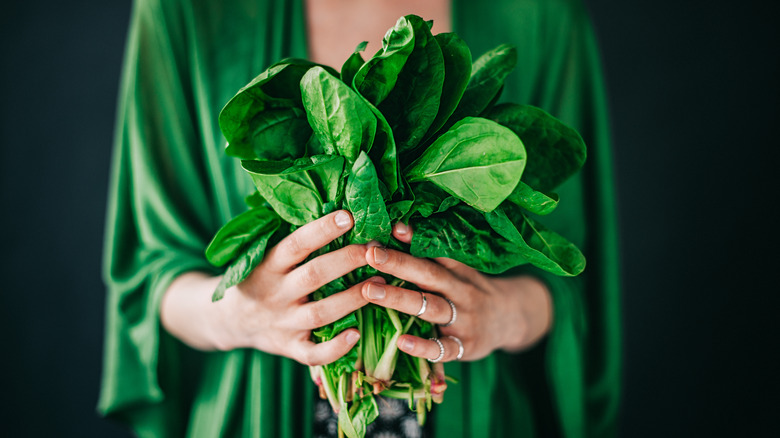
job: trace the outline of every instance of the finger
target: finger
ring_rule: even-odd
[[[269,268],[280,272],[286,272],[293,268],[303,261],[313,252],[323,247],[338,237],[349,231],[353,224],[353,220],[350,214],[344,210],[340,210],[322,217],[301,227],[283,239],[268,253],[267,262]]]
[[[436,324],[446,324],[451,320],[452,312],[450,305],[445,299],[438,295],[405,289],[372,281],[368,281],[361,285],[362,298],[368,301],[387,308],[391,308],[410,315],[417,315],[423,308],[423,295],[425,299],[425,310],[417,317]]]
[[[365,256],[366,245],[350,245],[319,256],[296,268],[285,277],[285,283],[296,297],[302,297],[332,281],[347,274],[352,271],[367,264]]]
[[[405,253],[380,247],[368,248],[365,256],[369,265],[383,272],[413,283],[425,290],[450,293],[455,287],[455,277],[443,266],[433,261],[414,257]]]
[[[300,322],[297,327],[308,330],[312,330],[332,323],[342,318],[352,312],[364,306],[369,302],[363,298],[361,291],[365,282],[353,286],[345,291],[334,294],[321,300],[309,302],[298,308],[295,320]],[[370,280],[380,284],[385,280],[381,277],[375,277]]]
[[[411,243],[413,235],[412,229],[410,224],[408,225],[401,222],[397,222],[393,228],[392,233],[395,238],[400,241],[407,244]]]
[[[360,335],[357,329],[352,328],[344,331],[332,339],[322,343],[315,343],[309,340],[303,341],[299,349],[298,354],[293,358],[305,365],[312,366],[329,364],[348,353],[353,346],[358,342]]]
[[[437,342],[429,339],[425,339],[410,335],[402,335],[398,340],[397,344],[399,349],[404,352],[413,356],[433,360],[438,358],[441,351]],[[459,347],[455,340],[449,337],[446,336],[439,338],[444,348],[444,355],[440,362],[447,362],[455,360],[459,351]]]

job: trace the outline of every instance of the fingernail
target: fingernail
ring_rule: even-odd
[[[360,336],[359,332],[355,331],[349,331],[346,336],[346,340],[348,344],[353,344],[357,342],[359,340]]]
[[[414,345],[414,341],[412,339],[405,337],[403,337],[399,339],[398,343],[398,347],[402,350],[409,351],[413,349]]]
[[[369,299],[374,299],[376,300],[385,298],[386,294],[385,288],[377,284],[368,283],[367,288],[367,295]]]
[[[369,248],[382,246],[381,243],[375,240],[372,240],[366,244],[367,248],[368,246]]]
[[[384,248],[380,247],[374,247],[373,249],[375,262],[378,264],[384,264],[388,259],[388,254],[386,250]]]
[[[395,226],[395,230],[397,234],[401,235],[405,235],[409,233],[409,226],[401,222],[398,222]]]
[[[349,214],[344,211],[339,211],[335,216],[335,221],[336,225],[340,228],[345,228],[351,225],[351,219],[349,215]]]

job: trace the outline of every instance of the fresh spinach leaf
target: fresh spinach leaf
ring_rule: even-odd
[[[320,67],[312,67],[303,77],[300,84],[304,104],[309,122],[327,154],[337,154],[345,157],[350,166],[354,163],[361,149],[366,150],[370,149],[376,130],[377,121],[371,110],[355,91],[335,77]]]
[[[259,193],[285,221],[295,225],[301,226],[322,216],[324,204],[337,199],[339,183],[344,167],[344,158],[339,156],[318,155],[294,161],[242,161],[242,166],[251,176]]]
[[[401,177],[398,160],[396,146],[393,133],[388,123],[381,112],[375,107],[366,101],[377,120],[377,129],[373,144],[369,152],[369,156],[374,163],[378,163],[377,169],[380,180],[386,188],[388,196],[384,199],[390,199],[401,186]]]
[[[534,189],[524,182],[520,181],[513,192],[507,198],[507,200],[537,215],[546,215],[552,212],[557,207],[559,200],[558,194],[553,193],[548,195]]]
[[[243,249],[260,234],[267,231],[270,223],[279,222],[279,216],[271,209],[264,207],[257,207],[249,210],[235,217],[222,227],[211,241],[205,252],[206,257],[212,265],[220,267],[231,261]]]
[[[282,109],[271,109],[260,112],[253,117],[250,123],[251,136],[248,142],[230,143],[225,150],[226,154],[241,159],[258,159],[277,160],[297,158],[305,154],[305,145],[312,133],[304,111],[298,108],[284,108]]]
[[[354,225],[350,233],[350,242],[360,244],[367,243],[372,240],[376,240],[382,243],[387,243],[391,233],[391,224],[382,195],[379,189],[377,173],[371,161],[365,152],[361,152],[357,160],[354,164],[347,180],[345,194],[345,203],[347,208],[353,215]]]
[[[517,62],[517,50],[511,45],[501,45],[496,48],[480,56],[473,64],[471,71],[471,76],[462,97],[459,102],[457,107],[444,127],[443,131],[465,117],[480,115],[497,96],[502,88],[506,77],[514,68]]]
[[[414,36],[413,48],[399,74],[394,87],[383,101],[377,106],[391,126],[399,154],[403,154],[414,149],[423,139],[430,126],[437,117],[445,75],[445,66],[441,48],[431,33],[429,25],[419,17],[409,14],[405,18],[411,26]]]
[[[493,274],[499,274],[513,267],[526,263],[516,245],[492,230],[481,213],[466,205],[461,204],[451,208],[443,213],[434,214],[427,218],[417,217],[411,221],[414,232],[410,249],[412,255],[425,258],[446,257],[454,259],[482,272]]]
[[[414,30],[412,25],[406,17],[401,17],[393,28],[384,36],[382,49],[370,59],[364,63],[353,78],[353,87],[364,97],[375,106],[379,105],[388,95],[395,86],[401,71],[414,46]]]
[[[342,67],[340,76],[342,81],[349,86],[351,86],[355,75],[360,68],[365,62],[360,53],[366,49],[368,42],[363,40],[356,48],[352,55],[345,62]]]
[[[522,212],[519,208],[510,203],[505,204],[493,211],[484,214],[489,225],[499,234],[516,245],[523,257],[534,265],[559,276],[575,276],[581,273],[585,267],[585,258],[576,246],[560,235],[546,228],[541,224]]]
[[[442,52],[444,65],[444,80],[442,86],[441,98],[438,111],[425,136],[426,139],[432,137],[448,120],[458,105],[469,81],[472,67],[472,55],[466,43],[455,33],[439,33],[435,38]]]
[[[301,96],[299,84],[302,77],[311,67],[318,65],[309,61],[296,59],[285,59],[275,64],[259,75],[248,84],[239,90],[235,96],[224,106],[219,115],[219,125],[232,150],[241,151],[251,150],[252,125],[251,121],[259,113],[268,109],[291,108],[295,107],[302,108]],[[322,66],[332,72],[331,68]]]
[[[513,132],[496,123],[486,119],[469,117],[459,122],[448,131],[439,137],[405,173],[408,182],[429,181],[472,206],[482,211],[492,211],[513,191],[519,180],[525,166],[526,156],[522,142]]]
[[[244,281],[256,266],[262,261],[264,254],[269,242],[275,233],[281,227],[281,222],[277,216],[274,219],[267,222],[256,234],[255,240],[242,252],[238,256],[229,266],[226,270],[217,286],[215,291],[212,296],[212,301],[218,301],[222,299],[226,290]]]
[[[502,104],[495,107],[487,116],[491,119],[510,129],[521,138],[528,154],[528,162],[522,180],[538,190],[546,192],[554,189],[570,177],[581,168],[586,159],[586,148],[584,142],[578,132],[541,109],[528,105]]]

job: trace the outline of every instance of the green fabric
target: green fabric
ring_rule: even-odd
[[[177,274],[196,269],[214,273],[202,251],[221,224],[244,210],[243,198],[253,187],[235,159],[225,156],[217,119],[220,108],[242,86],[282,56],[306,57],[303,1],[244,0],[222,1],[138,0],[133,9],[121,87],[106,234],[105,277],[108,287],[104,374],[98,410],[103,414],[127,423],[142,437],[295,437],[311,435],[313,392],[307,370],[292,361],[248,349],[218,354],[192,351],[161,329],[158,316],[160,297]],[[532,269],[519,269],[542,278],[552,290],[555,324],[546,340],[526,353],[512,354],[498,352],[478,362],[446,364],[447,373],[461,379],[447,390],[444,404],[433,407],[436,437],[541,436],[607,436],[615,434],[620,383],[620,343],[617,248],[608,125],[598,54],[588,17],[579,1],[501,0],[484,4],[461,0],[453,4],[453,26],[477,55],[503,42],[517,45],[520,58],[517,69],[508,79],[503,100],[537,105],[579,129],[588,144],[588,161],[582,172],[559,189],[562,201],[558,211],[542,220],[583,248],[589,263],[583,276],[561,279]]]

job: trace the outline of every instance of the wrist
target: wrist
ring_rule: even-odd
[[[552,327],[553,313],[551,294],[545,283],[532,276],[521,276],[508,279],[502,279],[505,283],[506,296],[511,310],[504,341],[502,345],[502,349],[509,352],[519,352],[530,348],[546,336]]]

